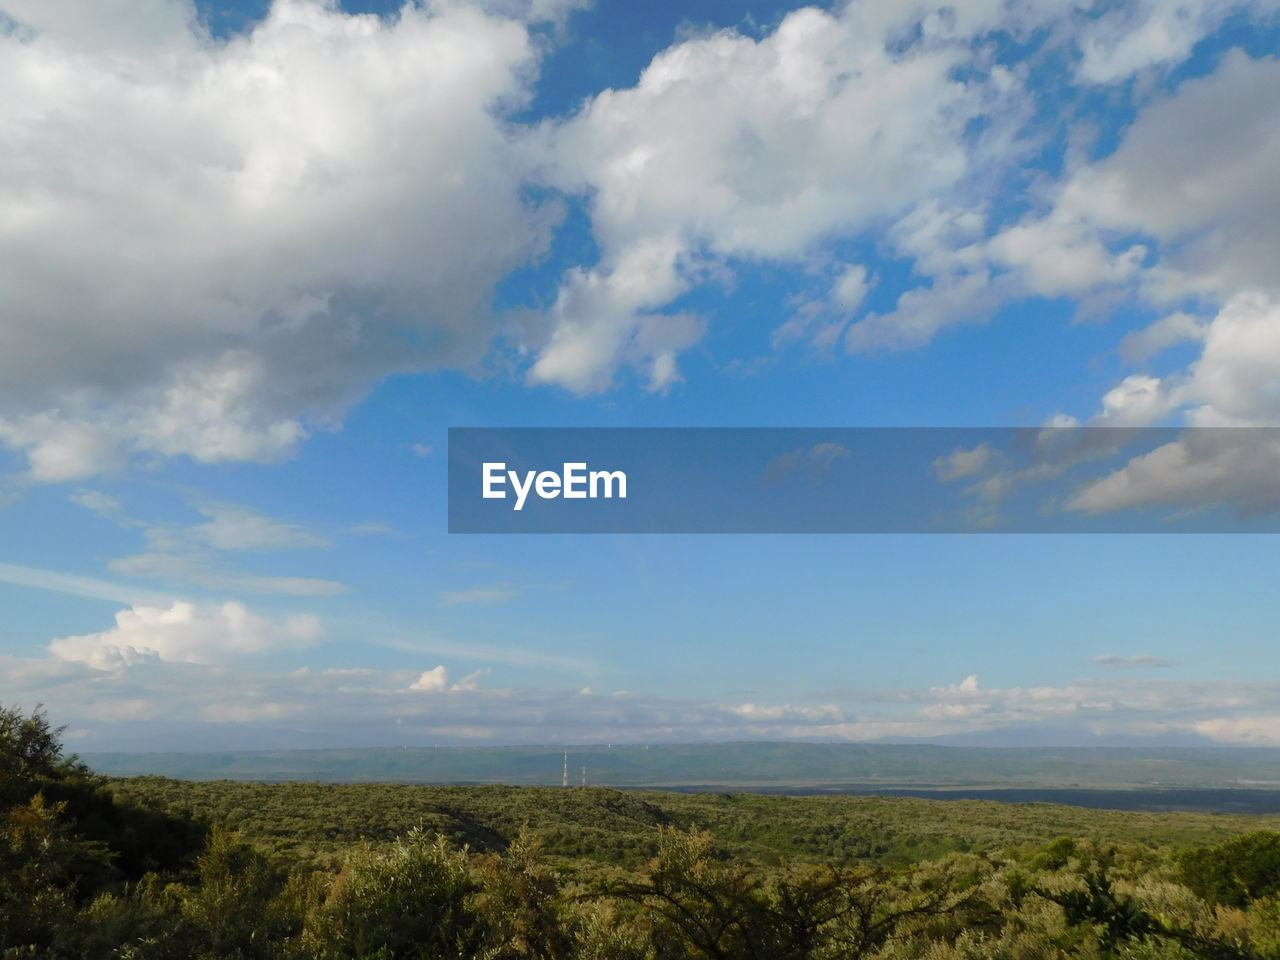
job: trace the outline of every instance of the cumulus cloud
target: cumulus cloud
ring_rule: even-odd
[[[1201,357],[1185,369],[1158,376],[1135,372],[1107,391],[1094,423],[1110,426],[1139,425],[1182,414],[1192,423],[1210,425],[1280,423],[1275,314],[1280,295],[1274,263],[1280,244],[1280,142],[1277,100],[1270,94],[1280,82],[1280,63],[1273,58],[1252,59],[1237,49],[1206,76],[1192,79],[1141,107],[1114,152],[1095,162],[1070,166],[1059,183],[1041,186],[1050,204],[992,229],[988,211],[971,196],[932,198],[913,207],[888,233],[890,241],[928,282],[901,294],[893,311],[864,318],[850,327],[845,338],[850,349],[921,347],[946,325],[985,319],[1006,303],[1030,297],[1071,298],[1081,313],[1106,314],[1115,304],[1136,301],[1159,311],[1175,310],[1120,342],[1121,357],[1137,365],[1180,343],[1201,343]],[[1078,28],[1082,78],[1108,84],[1151,66],[1177,62],[1233,9],[1263,15],[1273,4],[1135,3],[1114,8]]]
[[[1175,404],[1161,378],[1142,375],[1131,375],[1102,397],[1102,411],[1093,420],[1094,426],[1139,427],[1150,425],[1168,414]]]
[[[1080,81],[1107,84],[1175,64],[1234,10],[1257,16],[1275,5],[1197,0],[1134,3],[1097,13],[1085,3],[849,4],[830,12],[804,7],[755,37],[733,30],[687,35],[654,57],[633,86],[596,93],[573,116],[523,128],[510,120],[530,99],[540,52],[529,24],[562,21],[582,0],[516,0],[408,5],[392,16],[352,15],[319,0],[276,0],[263,21],[225,41],[210,37],[187,0],[8,2],[15,26],[0,36],[0,118],[12,141],[0,164],[0,312],[14,320],[0,328],[0,441],[25,453],[32,479],[64,483],[153,458],[188,456],[205,463],[287,457],[311,432],[337,425],[348,408],[388,374],[478,363],[501,333],[525,352],[527,380],[587,393],[609,388],[621,367],[634,367],[654,391],[679,382],[679,355],[702,339],[709,321],[681,300],[701,286],[730,284],[741,265],[767,262],[810,271],[826,286],[774,338],[859,350],[924,346],[945,325],[984,319],[1009,300],[1030,296],[1096,298],[1137,289],[1154,302],[1188,297],[1275,296],[1276,210],[1275,62],[1232,53],[1215,72],[1142,109],[1114,154],[1093,164],[1072,164],[1043,208],[1007,224],[994,218],[1009,171],[1042,146],[1021,137],[1038,104],[1031,64],[998,65],[981,39],[994,30],[1071,47]],[[600,258],[564,268],[551,306],[499,320],[490,308],[495,283],[546,249],[557,206],[530,207],[529,183],[584,198]],[[909,262],[920,283],[882,312],[867,312],[868,270],[833,253],[832,242],[874,234]],[[1199,332],[1190,312],[1128,342],[1135,358]]]
[[[1253,7],[1261,11],[1273,5],[1269,3],[1252,4],[1235,0],[1137,0],[1110,9],[1087,24],[1079,40],[1081,56],[1077,71],[1079,77],[1089,83],[1107,84],[1122,80],[1147,68],[1175,63],[1185,58],[1197,42],[1214,29],[1232,12]]]
[[[1168,252],[1144,280],[1147,293],[1154,298],[1173,298],[1192,292],[1226,298],[1248,289],[1278,291],[1272,256],[1280,240],[1276,199],[1280,165],[1280,136],[1275,125],[1280,109],[1271,93],[1280,81],[1280,63],[1272,58],[1254,60],[1234,50],[1210,76],[1184,82],[1174,94],[1142,110],[1116,151],[1097,164],[1079,170],[1064,187],[1056,208],[1057,216],[1077,216],[1103,230],[1139,231],[1159,242]]]
[[[287,455],[310,430],[336,421],[347,406],[387,373],[473,363],[497,328],[488,307],[493,284],[544,244],[546,219],[521,199],[519,164],[502,116],[525,101],[536,55],[524,23],[465,4],[408,5],[391,17],[355,16],[313,0],[276,0],[265,19],[244,34],[216,42],[195,25],[193,7],[184,0],[50,4],[17,0],[4,6],[21,27],[0,34],[0,120],[10,136],[0,171],[0,312],[10,320],[0,327],[0,439],[26,453],[33,479],[71,481],[140,457],[189,456],[202,462],[268,460]],[[571,5],[535,1],[527,14],[557,15]]]
[[[663,382],[676,353],[696,339],[701,329],[666,312],[666,306],[734,260],[797,262],[824,239],[855,234],[957,183],[970,169],[965,123],[1015,91],[1004,68],[982,68],[982,77],[963,84],[952,76],[960,65],[975,66],[959,27],[926,19],[924,40],[903,46],[901,34],[920,12],[851,5],[837,15],[810,8],[792,12],[759,40],[730,30],[692,37],[656,55],[633,88],[601,92],[548,137],[548,180],[565,191],[589,193],[592,224],[602,252],[598,265],[566,274],[529,377],[582,392],[603,389],[623,363],[648,369],[651,379]],[[850,264],[833,286],[834,301],[849,312],[857,307],[866,289],[866,275]]]
[[[1186,431],[1180,438],[1133,459],[1124,466],[1084,486],[1066,503],[1066,509],[1097,515],[1135,508],[1158,506],[1181,510],[1211,508],[1225,503],[1244,516],[1280,511],[1280,432],[1274,429],[1206,428]]]
[[[409,686],[410,690],[422,692],[437,692],[444,691],[448,684],[447,670],[442,664],[436,667],[422,672],[420,676]]]
[[[284,647],[293,648],[310,645],[318,640],[321,632],[319,621],[313,616],[300,615],[281,621],[273,621],[252,612],[240,602],[231,601],[218,605],[202,606],[179,600],[168,607],[136,606],[116,613],[114,628],[97,633],[59,638],[50,642],[49,651],[61,660],[84,662],[97,669],[118,669],[152,658],[170,662],[210,664],[238,656]]]
[[[1277,321],[1280,290],[1274,265],[1280,234],[1280,107],[1271,92],[1280,82],[1280,63],[1273,58],[1252,59],[1240,51],[1231,51],[1209,76],[1183,82],[1176,92],[1142,110],[1116,150],[1105,159],[1076,171],[1062,186],[1052,215],[1086,224],[1098,243],[1110,236],[1137,235],[1161,251],[1158,258],[1142,264],[1130,277],[1133,291],[1159,310],[1171,304],[1191,304],[1122,340],[1121,355],[1136,364],[1177,343],[1200,343],[1200,355],[1185,368],[1159,377],[1131,375],[1104,397],[1102,421],[1131,416],[1148,419],[1179,411],[1194,425],[1280,424],[1280,344]]]
[[[1205,330],[1201,355],[1191,366],[1177,396],[1179,402],[1192,408],[1191,422],[1206,425],[1280,425],[1280,294],[1243,293],[1229,300],[1212,319]]]

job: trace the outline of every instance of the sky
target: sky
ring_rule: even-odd
[[[804,7],[768,2],[252,0],[0,0],[0,704],[45,707],[76,751],[454,744],[985,738],[987,742],[1280,744],[1280,612],[1273,597],[1280,539],[1263,535],[467,535],[447,533],[448,427],[1197,427],[1280,426],[1280,3],[1220,0],[856,2]],[[1231,451],[1184,436],[1118,478],[1130,498],[1171,508],[1258,503],[1256,490],[1280,468],[1280,444]]]

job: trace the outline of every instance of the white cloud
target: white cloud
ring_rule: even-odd
[[[446,690],[448,685],[447,669],[442,665],[438,665],[434,668],[423,672],[408,688],[413,691],[428,692],[440,692]]]
[[[1121,231],[1149,236],[1165,251],[1158,262],[1144,266],[1135,279],[1138,292],[1156,305],[1192,296],[1208,309],[1203,317],[1180,310],[1123,339],[1120,354],[1137,364],[1179,342],[1200,343],[1200,356],[1185,368],[1162,375],[1131,374],[1104,395],[1096,425],[1141,426],[1181,413],[1191,425],[1206,427],[1280,425],[1280,286],[1274,266],[1280,243],[1280,105],[1271,93],[1280,83],[1280,63],[1273,59],[1251,60],[1239,51],[1229,54],[1212,75],[1183,83],[1177,92],[1143,111],[1111,157],[1075,173],[1062,189],[1053,215],[1090,224],[1097,237]],[[1079,491],[1067,508],[1095,514],[1148,505],[1191,511],[1226,503],[1243,515],[1280,508],[1274,477],[1280,462],[1275,440],[1264,433],[1204,431],[1160,447]]]
[[[133,586],[91,577],[73,575],[15,564],[0,562],[0,581],[13,584],[89,598],[129,604],[138,603],[162,603],[167,601],[150,592]]]
[[[469,692],[479,690],[479,678],[489,673],[489,668],[481,668],[464,677],[450,686],[450,690],[454,692]]]
[[[470,693],[480,691],[479,678],[489,673],[489,668],[480,668],[450,685],[446,666],[439,665],[434,668],[423,672],[408,687],[409,691],[435,693],[448,691],[452,693]],[[504,695],[508,691],[492,691]]]
[[[1182,511],[1228,504],[1243,516],[1280,509],[1280,435],[1274,430],[1225,428],[1186,431],[1179,439],[1137,457],[1106,476],[1083,486],[1066,504],[1067,509],[1095,515],[1148,506],[1162,506]]]
[[[1160,378],[1143,375],[1131,375],[1102,397],[1102,412],[1092,421],[1095,426],[1137,427],[1150,425],[1164,417],[1175,405]]]
[[[757,722],[797,721],[802,722],[822,722],[839,721],[843,719],[842,711],[834,705],[825,705],[812,707],[787,704],[766,706],[752,703],[745,703],[733,708],[733,712],[750,721]]]
[[[226,568],[214,557],[206,553],[180,548],[155,550],[113,559],[107,564],[110,570],[118,575],[150,579],[161,583],[194,585],[208,590],[301,596],[332,596],[346,592],[348,588],[342,583],[321,578],[243,574]]]
[[[823,442],[774,456],[769,460],[761,474],[761,481],[767,483],[778,483],[795,474],[803,475],[812,483],[819,483],[837,462],[851,459],[853,454],[847,446],[834,442]]]
[[[1173,64],[1185,58],[1197,42],[1210,32],[1232,11],[1248,7],[1249,3],[1215,0],[1138,0],[1109,9],[1087,25],[1079,41],[1082,56],[1076,72],[1089,83],[1108,84],[1123,80],[1149,67]],[[1263,8],[1271,4],[1259,3],[1256,7]]]
[[[322,596],[343,593],[347,589],[343,584],[318,578],[243,574],[228,568],[221,554],[229,552],[310,549],[330,546],[326,540],[301,525],[280,522],[239,505],[222,502],[203,502],[195,509],[208,519],[203,523],[187,526],[153,524],[124,515],[116,500],[93,491],[77,491],[70,499],[116,521],[123,527],[142,530],[148,547],[144,552],[112,559],[107,565],[114,573],[169,583],[191,584],[211,590],[306,596]]]
[[[1150,237],[1163,251],[1158,261],[1144,265],[1132,278],[1137,292],[1155,306],[1191,299],[1206,308],[1203,317],[1181,310],[1124,339],[1120,353],[1131,362],[1139,362],[1175,343],[1201,341],[1201,356],[1186,369],[1160,378],[1128,377],[1103,403],[1142,415],[1184,410],[1192,423],[1203,425],[1280,424],[1280,342],[1276,320],[1280,286],[1274,265],[1280,237],[1280,104],[1271,93],[1280,83],[1280,63],[1273,58],[1255,60],[1233,50],[1210,76],[1184,82],[1174,94],[1142,111],[1112,156],[1076,172],[1062,188],[1053,215],[1085,222],[1099,239],[1123,233]]]
[[[79,419],[68,419],[58,412],[43,411],[10,420],[0,419],[0,441],[25,452],[30,476],[33,480],[52,483],[79,480],[122,467],[125,459],[120,450],[122,439],[118,432],[101,424]],[[0,327],[0,342],[4,336],[4,330]]]
[[[4,7],[30,29],[0,35],[0,120],[10,137],[0,167],[0,348],[0,439],[27,454],[33,479],[65,482],[126,465],[130,458],[186,455],[202,462],[286,457],[314,426],[330,423],[386,373],[475,362],[497,328],[488,311],[493,284],[545,243],[546,219],[521,201],[519,153],[501,118],[524,101],[536,54],[524,24],[462,4],[408,5],[395,17],[354,16],[312,0],[279,0],[251,31],[222,43],[191,27],[192,6],[181,0],[48,4],[17,0]],[[536,2],[520,15],[559,16],[572,4]]]
[[[1175,441],[1130,461],[1125,467],[1083,488],[1067,506],[1089,513],[1107,513],[1131,507],[1152,505],[1196,509],[1226,503],[1243,515],[1280,509],[1280,440],[1266,429],[1243,428],[1280,426],[1280,296],[1249,291],[1232,297],[1212,318],[1200,323],[1180,314],[1168,319],[1171,328],[1148,327],[1157,345],[1176,339],[1197,339],[1202,343],[1200,356],[1185,369],[1161,378],[1132,374],[1103,397],[1103,411],[1093,422],[1102,425],[1144,425],[1181,410],[1194,429]]]
[[[946,325],[985,320],[1004,304],[1029,297],[1073,298],[1080,314],[1102,314],[1132,296],[1162,311],[1172,303],[1181,309],[1123,340],[1120,353],[1131,363],[1142,362],[1174,343],[1200,341],[1218,340],[1213,357],[1197,375],[1194,369],[1161,379],[1130,377],[1109,393],[1104,419],[1110,426],[1144,422],[1200,403],[1193,420],[1206,423],[1279,422],[1275,403],[1274,324],[1268,321],[1280,296],[1274,262],[1280,243],[1280,105],[1271,93],[1280,83],[1280,62],[1232,50],[1208,76],[1182,82],[1173,93],[1142,106],[1114,153],[1090,165],[1071,165],[1058,185],[1043,184],[1033,197],[1048,195],[1049,205],[987,235],[987,212],[973,197],[929,199],[902,216],[888,237],[928,283],[902,293],[893,312],[866,317],[847,330],[849,349],[923,347]],[[1181,60],[1196,40],[1236,8],[1260,15],[1275,4],[1188,3],[1158,4],[1141,2],[1113,9],[1079,27],[1082,76],[1109,83],[1149,66]]]
[[[116,613],[114,628],[97,633],[59,638],[50,642],[49,651],[59,659],[86,663],[97,669],[113,669],[125,667],[154,658],[162,661],[207,664],[278,648],[297,648],[317,642],[321,632],[319,621],[310,616],[300,615],[281,621],[271,621],[254,613],[239,602],[230,601],[217,605],[201,606],[180,600],[167,607],[136,606]]]
[[[1280,105],[1272,93],[1280,82],[1280,62],[1272,58],[1253,60],[1234,50],[1210,76],[1184,82],[1173,95],[1143,109],[1115,152],[1099,163],[1076,172],[1064,187],[1056,206],[1055,217],[1078,217],[1102,231],[1138,231],[1157,240],[1167,252],[1143,280],[1146,294],[1157,300],[1199,293],[1227,299],[1250,288],[1280,293],[1280,283],[1274,269],[1274,252],[1280,243],[1280,126]]]
[[[1180,343],[1200,341],[1204,339],[1206,332],[1206,324],[1198,318],[1183,312],[1176,312],[1153,323],[1141,330],[1129,333],[1122,339],[1119,349],[1121,356],[1130,363],[1140,363]]]
[[[1204,425],[1280,424],[1280,294],[1273,296],[1256,293],[1245,293],[1232,298],[1211,321],[1205,331],[1201,356],[1192,364],[1178,396],[1179,401],[1194,408],[1192,420]]]
[[[196,11],[194,5],[186,0],[64,0],[58,3],[49,3],[42,0],[5,0],[2,11],[47,42],[68,50],[93,51],[109,50],[117,54],[145,54],[159,45],[188,46],[195,42]]]
[[[867,270],[863,265],[852,265],[845,268],[837,278],[832,288],[831,299],[843,309],[851,313],[858,309],[870,288]]]
[[[207,522],[190,528],[189,533],[192,537],[216,549],[225,551],[246,550],[272,550],[328,547],[327,541],[299,525],[282,523],[254,512],[242,506],[226,503],[208,503],[198,506],[199,511],[208,518]]]
[[[81,489],[72,493],[68,498],[74,503],[100,516],[111,518],[119,517],[122,512],[122,508],[118,500],[106,494],[90,489]]]
[[[1274,3],[1142,1],[1098,13],[1084,3],[847,4],[833,12],[802,8],[756,39],[731,30],[687,36],[655,56],[633,87],[598,93],[571,119],[523,129],[507,121],[529,98],[540,47],[529,35],[530,21],[561,21],[581,0],[499,0],[407,6],[394,17],[355,16],[314,0],[277,0],[264,22],[225,42],[203,33],[187,0],[9,1],[5,9],[26,26],[0,37],[0,121],[15,139],[0,168],[0,313],[16,320],[0,329],[0,441],[26,453],[32,479],[67,482],[154,457],[188,456],[205,463],[287,457],[310,432],[337,424],[346,409],[389,373],[477,363],[503,331],[531,358],[526,378],[584,393],[607,389],[620,367],[635,367],[655,391],[679,381],[679,355],[703,338],[707,320],[679,303],[698,286],[731,282],[740,264],[826,265],[820,318],[798,316],[774,337],[859,349],[921,347],[948,323],[983,320],[1012,298],[1082,297],[1086,311],[1135,288],[1155,303],[1197,294],[1224,302],[1249,290],[1276,296],[1276,63],[1232,53],[1214,73],[1143,109],[1112,156],[1086,167],[1071,160],[1062,185],[1028,191],[1049,206],[1010,224],[991,221],[1009,171],[1044,145],[1018,139],[1036,106],[1029,65],[997,66],[979,38],[997,27],[1025,40],[1042,26],[1079,56],[1078,78],[1108,84],[1178,61],[1234,9],[1258,17]],[[549,310],[519,314],[502,332],[489,306],[495,282],[545,248],[553,211],[526,207],[521,188],[531,180],[587,198],[600,261],[568,267]],[[862,265],[837,265],[823,244],[887,229],[891,249],[910,260],[921,281],[885,313],[861,317],[870,283]],[[1195,332],[1193,324],[1155,326],[1124,349],[1135,358]]]
[[[1280,715],[1280,684],[1158,680],[1130,671],[1053,686],[984,687],[973,674],[947,686],[898,690],[825,691],[806,702],[721,703],[623,693],[606,697],[585,695],[576,689],[480,689],[477,673],[451,684],[444,664],[423,672],[362,669],[258,673],[243,663],[212,666],[166,660],[134,650],[75,660],[0,657],[0,703],[44,702],[57,720],[85,728],[86,741],[108,750],[126,735],[135,750],[200,742],[216,748],[250,736],[253,743],[353,745],[456,742],[479,738],[501,743],[640,743],[690,740],[927,738],[1044,724],[1057,730],[1137,736],[1176,733],[1237,743],[1280,742],[1274,718]],[[245,726],[246,733],[207,728],[208,723]]]
[[[701,332],[687,322],[672,330],[660,310],[707,277],[721,276],[725,259],[797,261],[828,237],[853,235],[958,182],[970,169],[964,130],[969,119],[1011,90],[999,69],[966,84],[954,80],[952,71],[971,57],[967,46],[935,31],[920,43],[894,47],[914,10],[895,15],[853,4],[838,16],[811,8],[790,12],[774,31],[758,40],[728,30],[686,39],[657,55],[631,89],[605,91],[588,102],[577,116],[548,134],[548,179],[564,190],[590,192],[592,223],[602,251],[599,265],[567,273],[531,370],[531,379],[585,392],[607,387],[620,364],[668,366]],[[852,311],[866,289],[856,267],[836,282],[836,300]]]
[[[1271,712],[1258,715],[1248,715],[1232,717],[1216,717],[1198,722],[1193,726],[1196,731],[1211,739],[1222,743],[1273,746],[1280,745],[1280,712]]]
[[[991,461],[994,453],[989,444],[983,443],[971,448],[959,448],[947,455],[936,459],[933,464],[934,472],[942,482],[949,482],[973,476],[985,470]]]

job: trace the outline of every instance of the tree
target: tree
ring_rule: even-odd
[[[62,728],[52,728],[39,705],[28,715],[21,708],[0,706],[0,810],[27,803],[39,791],[44,781],[58,778],[63,771],[61,742],[59,737]]]
[[[385,852],[361,851],[352,856],[340,874],[335,878],[323,906],[315,913],[308,934],[314,956],[335,960],[470,960],[479,954],[485,931],[470,901],[479,888],[469,870],[469,851],[452,849],[447,838],[415,829]]]
[[[1199,896],[1208,902],[1227,906],[1242,907],[1255,900],[1280,893],[1280,832],[1258,831],[1231,839],[1217,846],[1184,853],[1179,859],[1182,881]]]
[[[877,868],[833,866],[795,869],[769,876],[741,861],[726,861],[715,856],[708,833],[662,828],[658,857],[651,863],[646,882],[615,887],[613,894],[645,906],[658,956],[718,960],[814,960],[837,957],[846,960],[871,957],[907,925],[953,913],[972,900],[964,878],[944,868],[928,873],[897,876]]]

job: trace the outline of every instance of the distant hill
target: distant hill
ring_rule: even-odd
[[[88,753],[82,757],[94,769],[113,776],[157,775],[190,780],[369,782],[460,784],[560,785],[567,748],[570,784],[580,784],[584,767],[590,785],[637,788],[826,792],[907,789],[1064,788],[1109,789],[1280,788],[1280,748],[1164,747],[999,747],[887,744],[744,742],[740,743],[604,746],[422,747],[171,753]]]

